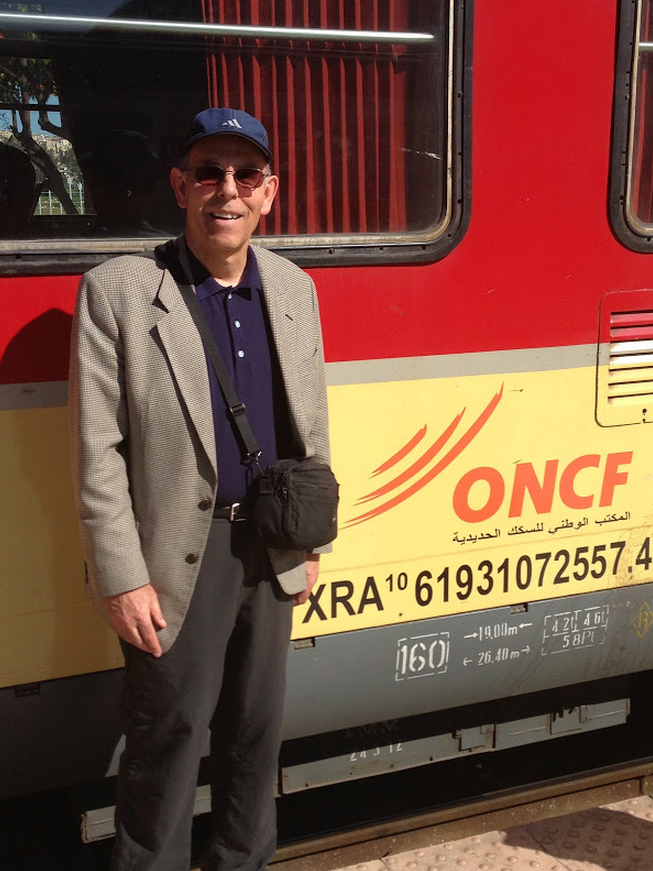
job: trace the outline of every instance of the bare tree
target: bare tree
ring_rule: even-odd
[[[0,100],[11,105],[11,132],[20,143],[34,165],[41,170],[49,188],[59,199],[66,214],[76,214],[77,210],[66,188],[64,180],[59,170],[46,150],[35,140],[32,130],[32,112],[37,109],[40,129],[69,140],[68,132],[63,124],[59,127],[53,123],[49,113],[48,100],[57,94],[51,61],[47,59],[21,57],[23,58],[1,58],[0,63]]]

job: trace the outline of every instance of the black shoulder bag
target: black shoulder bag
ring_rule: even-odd
[[[251,458],[259,467],[260,473],[248,488],[245,504],[248,517],[258,535],[265,545],[273,548],[311,550],[333,541],[337,534],[337,510],[339,498],[339,485],[329,466],[312,458],[278,460],[261,471],[259,463],[260,449],[247,418],[244,404],[238,398],[218,348],[191,286],[177,281],[180,291],[199,332],[217,377],[230,414],[241,440],[242,459]]]

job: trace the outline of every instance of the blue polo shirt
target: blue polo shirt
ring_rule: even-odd
[[[209,326],[239,398],[246,405],[246,414],[261,451],[260,463],[262,468],[282,456],[288,456],[289,414],[275,348],[272,338],[256,259],[250,247],[245,270],[237,286],[223,287],[189,251],[198,302]],[[216,503],[219,507],[243,500],[248,483],[259,473],[256,464],[249,460],[243,460],[241,442],[230,416],[212,365],[207,355],[206,360],[209,375],[218,467],[218,489]]]

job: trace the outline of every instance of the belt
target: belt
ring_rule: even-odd
[[[230,505],[222,506],[215,506],[212,517],[222,519],[226,519],[231,522],[248,520],[248,517],[244,505],[240,502],[235,502]]]

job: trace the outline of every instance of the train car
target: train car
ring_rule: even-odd
[[[325,341],[334,468],[341,483],[340,532],[308,603],[295,611],[279,792],[284,794],[474,755],[578,736],[646,716],[633,697],[653,667],[653,538],[651,527],[653,387],[653,89],[648,81],[653,47],[652,0],[577,3],[470,0],[314,0],[156,0],[54,0],[37,4],[0,4],[0,167],[0,426],[1,464],[0,585],[0,793],[7,796],[113,774],[121,743],[116,711],[121,659],[116,641],[86,600],[67,463],[66,380],[71,316],[80,272],[112,255],[145,251],[182,229],[166,177],[190,117],[208,105],[238,106],[262,118],[269,131],[283,193],[256,240],[308,268],[318,287]]]

